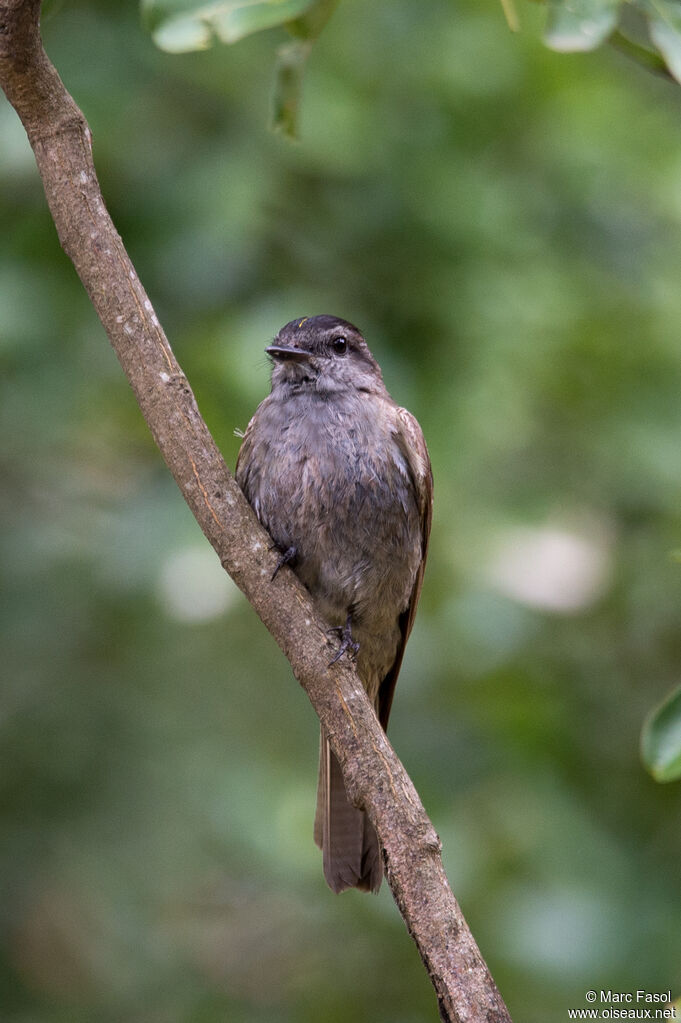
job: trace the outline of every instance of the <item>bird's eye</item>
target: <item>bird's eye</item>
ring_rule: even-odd
[[[333,339],[331,343],[332,348],[336,355],[344,355],[347,350],[347,342],[345,338],[341,336],[338,336]]]

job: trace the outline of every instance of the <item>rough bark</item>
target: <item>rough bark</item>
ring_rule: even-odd
[[[447,882],[440,857],[440,841],[409,778],[380,727],[352,665],[342,660],[330,667],[330,642],[325,625],[294,575],[286,569],[270,581],[278,557],[230,473],[199,412],[194,397],[104,205],[94,168],[89,127],[43,50],[39,30],[40,0],[0,0],[0,83],[23,123],[34,152],[61,245],[73,262],[134,391],[144,417],[167,464],[204,534],[281,648],[319,716],[342,767],[350,797],[368,812],[385,850],[387,880],[435,988],[442,1019],[459,1023],[510,1023],[510,1017]]]

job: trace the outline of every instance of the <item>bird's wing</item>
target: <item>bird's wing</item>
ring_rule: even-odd
[[[259,408],[251,418],[246,428],[238,454],[234,474],[237,482],[260,520],[260,502],[253,497],[258,487],[258,461],[253,459],[253,450],[255,442],[255,425]]]
[[[401,638],[394,662],[382,682],[378,693],[378,712],[381,725],[386,730],[395,687],[402,662],[406,643],[412,628],[420,595],[425,567],[432,518],[433,480],[430,460],[422,431],[415,417],[404,408],[397,407],[394,434],[396,442],[407,463],[417,503],[421,527],[421,558],[408,605],[400,617]]]

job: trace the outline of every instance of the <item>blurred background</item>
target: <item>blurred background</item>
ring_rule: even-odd
[[[523,34],[512,35],[495,0],[344,0],[313,52],[306,81],[300,144],[289,144],[265,130],[277,31],[206,53],[168,57],[142,31],[135,5],[108,0],[68,0],[44,18],[46,48],[93,128],[95,157],[107,204],[230,467],[251,413],[269,388],[265,345],[290,318],[329,311],[362,327],[394,396],[418,416],[430,446],[435,476],[435,517],[422,603],[397,690],[389,734],[442,838],[447,874],[516,1023],[559,1023],[590,988],[681,992],[681,785],[656,786],[639,764],[641,721],[681,675],[681,287],[681,89],[607,50],[586,56],[554,55],[540,44],[542,8],[521,6]],[[0,1017],[9,1023],[342,1023],[414,1023],[437,1018],[434,995],[387,888],[377,897],[330,894],[312,838],[318,735],[316,718],[276,646],[219,566],[168,475],[74,271],[60,249],[23,130],[4,98],[0,101],[0,385],[2,560],[2,769]]]

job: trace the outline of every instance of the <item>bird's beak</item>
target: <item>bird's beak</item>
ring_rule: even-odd
[[[298,362],[308,360],[310,353],[301,349],[291,346],[274,344],[266,348],[266,353],[276,360],[281,362],[290,361]]]

